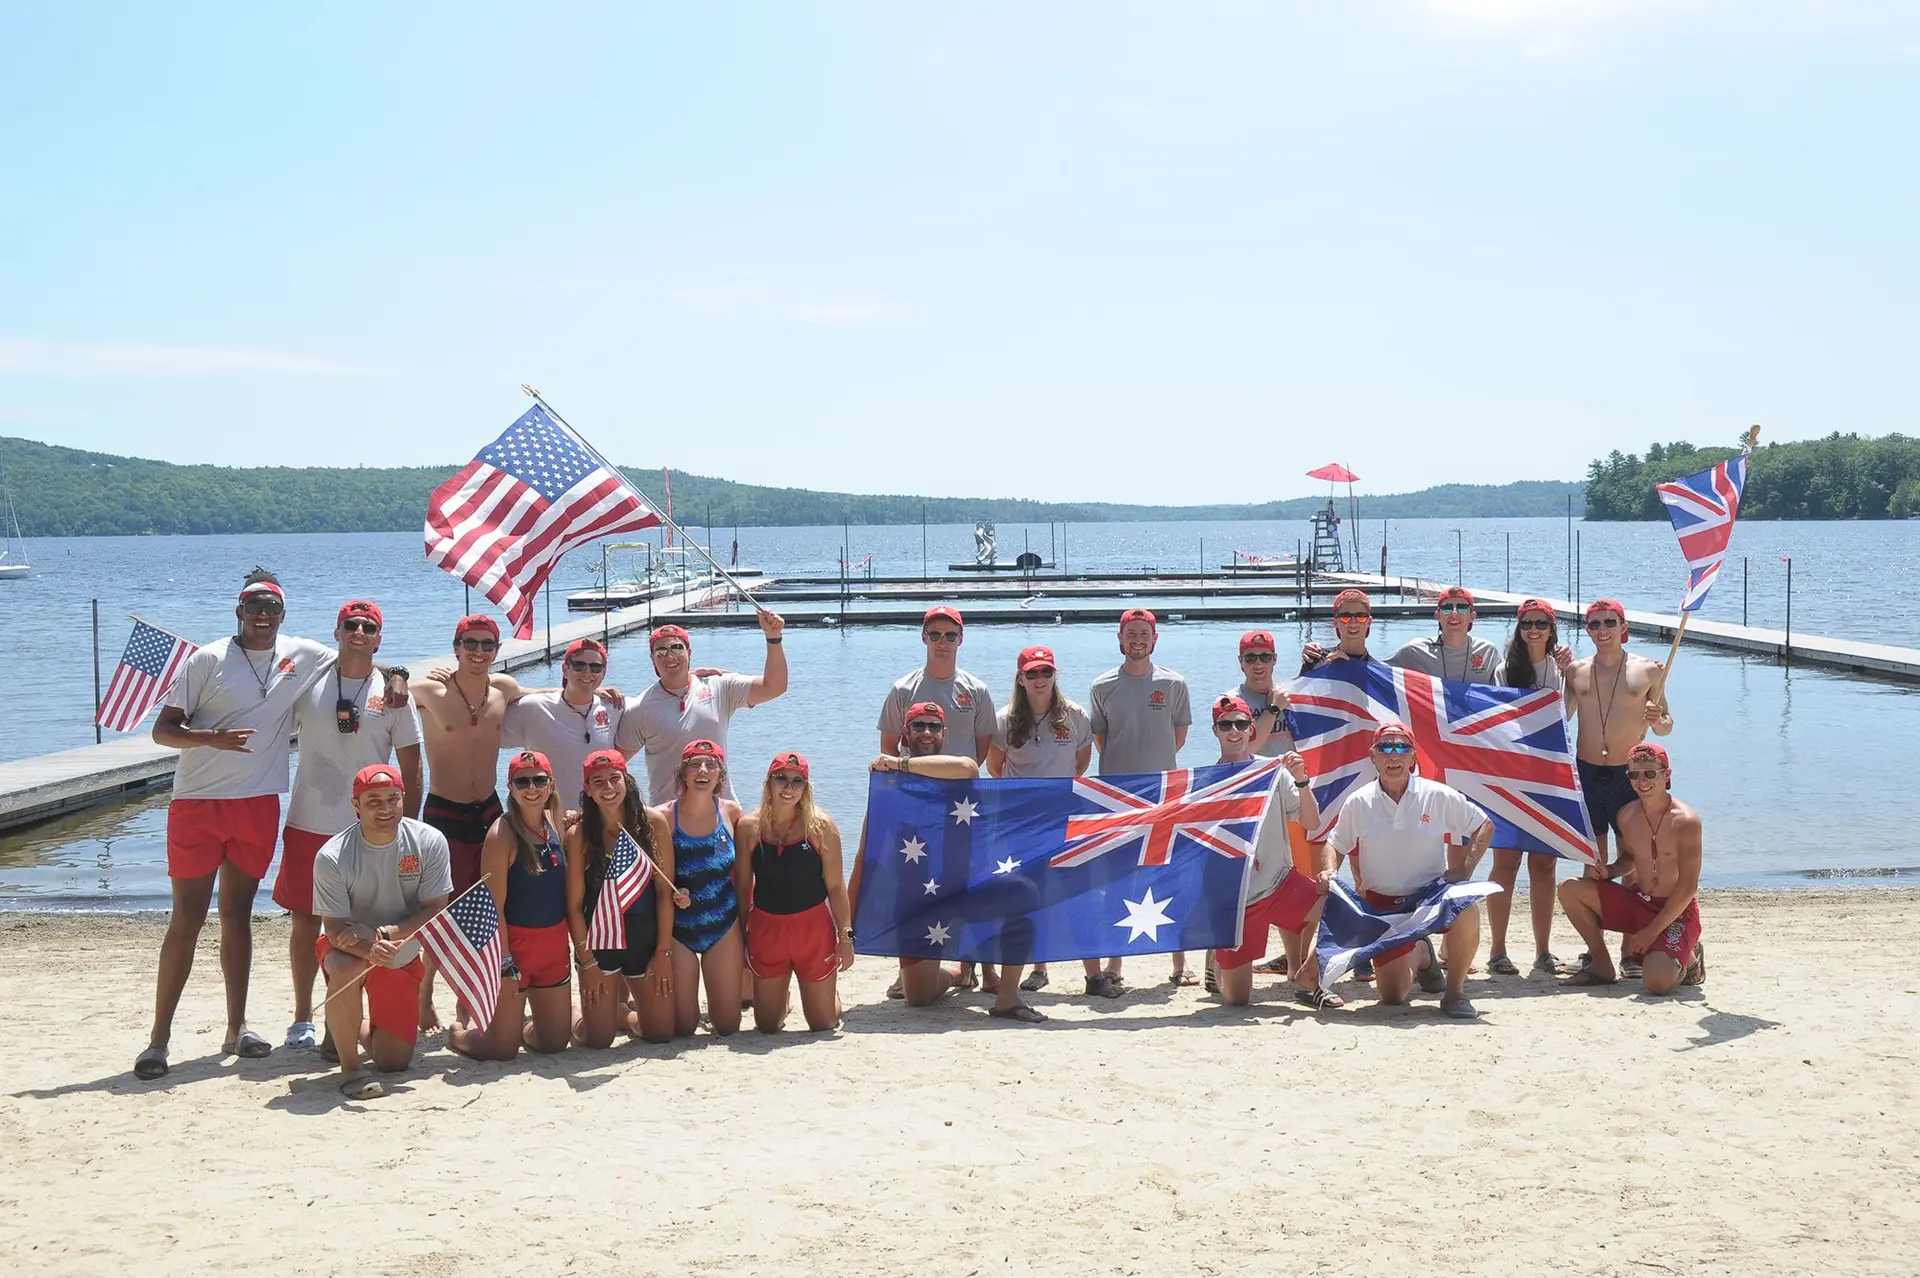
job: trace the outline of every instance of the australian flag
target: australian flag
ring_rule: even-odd
[[[1268,760],[1128,776],[957,781],[886,772],[872,775],[856,926],[859,952],[872,955],[1018,964],[1238,946],[1251,853],[1275,786],[1280,760]]]
[[[1656,492],[1665,506],[1691,573],[1681,604],[1682,612],[1698,609],[1716,580],[1726,554],[1744,487],[1751,450],[1751,442],[1739,453],[1708,470],[1656,485]]]
[[[1322,819],[1321,828],[1307,832],[1313,842],[1326,839],[1348,794],[1376,778],[1370,755],[1373,733],[1381,722],[1398,720],[1413,731],[1419,775],[1459,790],[1496,822],[1492,847],[1549,853],[1590,864],[1596,860],[1593,832],[1581,791],[1561,692],[1455,682],[1358,658],[1329,662],[1287,685],[1296,748],[1305,759]]]
[[[1418,896],[1404,899],[1397,910],[1375,911],[1351,888],[1337,879],[1328,888],[1316,944],[1321,986],[1328,987],[1341,980],[1357,962],[1372,960],[1415,939],[1447,930],[1462,912],[1502,888],[1486,881],[1436,884]]]

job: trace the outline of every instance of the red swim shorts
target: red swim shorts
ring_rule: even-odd
[[[272,863],[280,826],[280,795],[276,794],[245,798],[223,799],[174,799],[169,803],[167,818],[168,877],[179,879],[201,878],[217,872],[224,862],[231,861],[239,871],[256,880],[264,877]]]
[[[1614,881],[1604,881],[1598,884],[1603,930],[1631,934],[1651,924],[1666,905],[1665,899],[1655,899]],[[1689,966],[1702,934],[1697,897],[1667,926],[1650,952],[1662,952],[1673,958],[1683,971]]]
[[[272,892],[274,902],[290,912],[312,915],[313,869],[318,850],[328,841],[329,837],[289,826],[281,833],[282,853]]]
[[[747,917],[748,964],[757,979],[784,980],[790,971],[809,984],[826,979],[837,971],[835,956],[837,936],[829,904],[825,901],[797,914],[778,914],[753,909]]]
[[[425,973],[421,959],[417,956],[402,968],[376,967],[363,980],[368,1018],[371,1026],[411,1045],[418,1041],[419,991]],[[326,959],[332,948],[324,932],[315,942],[322,973],[326,974]]]
[[[571,942],[567,924],[562,922],[544,927],[523,927],[507,924],[508,951],[519,970],[519,986],[521,991],[569,986],[571,975]]]
[[[1276,926],[1285,932],[1297,934],[1303,931],[1308,917],[1320,899],[1316,883],[1313,879],[1289,869],[1273,892],[1247,906],[1244,917],[1241,946],[1232,950],[1218,950],[1215,955],[1216,965],[1223,970],[1237,969],[1265,958],[1270,927]]]

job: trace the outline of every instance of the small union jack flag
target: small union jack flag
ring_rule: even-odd
[[[499,996],[505,954],[499,918],[492,895],[483,882],[476,883],[421,928],[418,938],[439,964],[462,1003],[470,1010],[478,1027],[484,1032],[491,1022]]]
[[[622,828],[618,834],[588,927],[587,942],[589,948],[597,950],[617,950],[625,948],[624,912],[642,895],[653,871],[652,863],[629,833]]]
[[[1716,580],[1725,557],[1744,488],[1751,451],[1750,443],[1741,453],[1708,470],[1656,485],[1657,494],[1665,507],[1691,572],[1681,605],[1682,612],[1698,609]]]

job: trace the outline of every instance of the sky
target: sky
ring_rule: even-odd
[[[800,5],[11,5],[0,21],[0,434],[181,462],[245,465],[461,465],[525,409],[524,381],[615,460],[766,484],[854,491],[1182,504],[1310,494],[1306,470],[1339,459],[1373,491],[1581,476],[1591,457],[1674,439],[1727,444],[1754,422],[1769,441],[1917,429],[1911,366],[1920,317],[1920,6],[1904,0],[1352,0],[1341,3],[819,3]]]

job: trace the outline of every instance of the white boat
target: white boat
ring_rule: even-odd
[[[0,546],[0,581],[24,578],[30,575],[31,569],[25,558],[25,541],[20,531],[11,496],[10,488],[6,483],[4,474],[0,472],[0,498],[4,498],[5,510],[5,522],[0,528],[5,537],[4,546]]]

